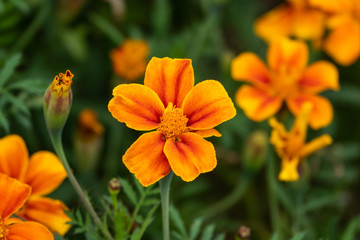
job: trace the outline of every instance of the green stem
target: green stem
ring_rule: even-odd
[[[163,236],[163,240],[170,240],[170,236],[169,217],[169,204],[170,186],[173,175],[173,174],[172,170],[168,175],[159,181],[160,187],[161,200],[162,212],[162,218]]]
[[[67,161],[63,148],[61,138],[62,134],[62,130],[58,131],[53,131],[49,130],[50,137],[56,152],[62,163],[70,181],[80,198],[92,217],[94,221],[98,226],[107,239],[112,240],[114,239],[112,237],[106,228],[103,225],[100,219],[97,215],[94,209],[82,190],[81,187],[75,177]]]

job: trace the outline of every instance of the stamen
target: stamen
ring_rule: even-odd
[[[7,226],[5,225],[4,221],[5,220],[1,218],[1,215],[0,217],[0,240],[6,240],[6,236],[8,235],[9,230]]]
[[[171,138],[175,137],[175,141],[178,141],[180,135],[189,131],[187,125],[188,119],[183,113],[182,109],[178,108],[177,108],[171,103],[170,102],[168,106],[165,110],[162,117],[160,119],[161,121],[160,126],[157,130],[161,132],[164,136],[164,140]]]
[[[71,70],[67,70],[65,74],[61,73],[59,73],[57,77],[56,75],[52,83],[52,90],[57,92],[59,95],[60,96],[62,95],[64,91],[66,91],[70,89],[72,82],[72,78],[75,76],[69,71]]]

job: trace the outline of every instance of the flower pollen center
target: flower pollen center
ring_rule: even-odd
[[[165,140],[175,137],[176,141],[180,135],[189,131],[187,125],[188,119],[183,113],[182,109],[174,107],[172,103],[169,103],[162,116],[160,119],[161,122],[159,127],[160,128],[156,129],[162,133]]]
[[[0,240],[4,240],[8,239],[6,237],[8,234],[9,230],[7,226],[5,225],[4,220],[5,219],[0,218]]]

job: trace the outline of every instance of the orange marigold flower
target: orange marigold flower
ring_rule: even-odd
[[[147,57],[149,53],[149,49],[147,44],[145,40],[139,40],[127,39],[123,44],[116,49],[112,50],[110,54],[111,59],[113,64],[113,70],[115,74],[127,81],[135,81],[143,75],[145,71],[147,62]]]
[[[53,153],[45,151],[40,151],[34,154],[29,158],[28,150],[23,139],[17,135],[9,135],[0,139],[0,172],[18,180],[30,186],[31,188],[31,194],[22,208],[16,214],[24,219],[36,221],[46,225],[49,229],[62,235],[66,233],[71,226],[66,223],[71,220],[63,211],[68,209],[63,202],[58,200],[54,200],[43,196],[48,194],[55,190],[62,182],[66,178],[66,173],[59,159]]]
[[[287,37],[294,36],[298,38],[310,40],[317,40],[322,37],[325,27],[326,16],[324,12],[311,6],[308,2],[308,0],[288,0],[286,4],[282,4],[260,17],[254,24],[254,29],[256,34],[267,41],[271,40],[278,37]]]
[[[10,218],[15,213],[24,205],[30,194],[32,188],[25,184],[24,184],[19,181],[4,174],[0,174],[0,190],[1,194],[0,199],[0,239],[14,239],[31,240],[35,239],[40,240],[54,240],[53,236],[49,230],[44,226],[39,223],[35,222],[29,221],[24,222],[17,218]]]
[[[287,132],[283,124],[279,123],[275,118],[270,118],[269,123],[273,129],[271,134],[270,141],[274,146],[278,155],[282,160],[282,165],[281,170],[279,175],[279,179],[283,181],[294,181],[298,180],[299,176],[297,169],[300,162],[303,158],[324,147],[331,144],[332,140],[329,135],[325,134],[307,143],[306,142],[307,126],[312,106],[310,103],[307,103],[302,106],[301,113],[297,117],[293,126],[291,130]]]
[[[324,41],[324,49],[334,60],[340,64],[345,66],[353,64],[360,56],[360,0],[336,0],[331,1],[323,0],[309,0],[312,5],[330,13],[331,15],[327,21],[327,25],[331,31]]]
[[[234,58],[231,65],[231,74],[234,79],[250,82],[254,86],[246,85],[240,87],[236,94],[236,100],[238,104],[249,118],[255,121],[262,121],[274,115],[280,108],[284,100],[291,112],[295,115],[299,115],[302,104],[306,102],[311,102],[313,106],[309,121],[312,128],[316,129],[327,126],[331,123],[333,116],[333,111],[332,106],[329,100],[316,94],[327,89],[339,90],[338,75],[338,71],[334,65],[326,61],[316,61],[307,67],[308,57],[308,51],[307,46],[304,42],[282,38],[270,42],[269,48],[267,53],[268,67],[265,64],[258,56],[250,52],[243,53]]]
[[[109,110],[118,121],[123,122],[130,128],[143,131],[156,130],[142,135],[132,144],[123,157],[123,161],[127,168],[133,173],[143,186],[148,186],[156,182],[168,174],[171,170],[185,181],[192,181],[201,173],[210,172],[217,165],[214,146],[203,138],[213,136],[221,136],[221,134],[213,128],[221,123],[234,117],[236,113],[234,106],[225,89],[217,80],[206,80],[194,86],[194,74],[190,59],[183,59],[157,58],[153,57],[148,64],[145,75],[144,85],[136,84],[125,84],[117,86],[113,91],[114,96],[110,101],[108,106]]]

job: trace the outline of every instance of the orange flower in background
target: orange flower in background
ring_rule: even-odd
[[[203,138],[222,135],[213,127],[234,117],[236,113],[234,106],[226,91],[218,81],[212,80],[206,80],[194,86],[194,74],[190,59],[176,59],[164,58],[160,59],[154,57],[148,64],[145,75],[144,85],[136,84],[122,84],[113,89],[114,96],[110,101],[108,107],[114,118],[132,128],[136,130],[145,131],[156,130],[142,135],[132,144],[123,157],[123,161],[127,168],[133,173],[143,186],[148,186],[156,182],[168,174],[171,170],[185,181],[192,181],[201,173],[209,172],[214,169],[217,163],[214,146]]]
[[[294,181],[298,180],[299,176],[297,168],[301,160],[307,156],[332,143],[332,139],[329,135],[325,134],[307,143],[306,142],[307,126],[312,107],[311,103],[307,103],[302,106],[301,113],[297,117],[293,126],[289,132],[287,132],[283,124],[279,123],[275,118],[270,118],[269,123],[273,129],[271,134],[270,141],[274,146],[278,155],[282,160],[282,167],[278,178],[283,181]]]
[[[18,180],[30,186],[32,190],[30,196],[23,207],[16,214],[26,220],[31,220],[39,222],[49,227],[49,229],[62,235],[66,233],[71,226],[66,223],[71,220],[63,211],[68,209],[62,201],[50,199],[43,196],[53,192],[62,182],[66,178],[66,173],[59,159],[53,153],[45,151],[40,151],[34,154],[29,158],[28,150],[22,138],[16,135],[10,135],[0,139],[0,172]]]
[[[342,65],[348,66],[354,63],[360,56],[360,0],[335,0],[331,1],[325,0],[310,0],[312,5],[330,13],[331,15],[327,21],[327,25],[330,30],[329,34],[324,41],[324,49],[335,61]]]
[[[316,61],[307,67],[308,57],[308,51],[307,46],[304,42],[282,38],[270,42],[269,48],[267,54],[268,67],[256,54],[249,52],[243,53],[234,58],[231,65],[231,71],[232,77],[236,80],[246,81],[254,85],[242,85],[236,94],[237,104],[241,107],[249,118],[255,121],[262,121],[274,115],[281,107],[285,101],[290,111],[295,115],[299,115],[301,107],[305,102],[311,102],[313,106],[309,120],[310,126],[315,129],[327,126],[331,123],[333,116],[333,109],[329,100],[316,94],[328,89],[339,90],[338,75],[338,71],[334,65],[326,61]]]
[[[0,174],[0,190],[1,194],[0,199],[0,239],[5,240],[13,240],[17,239],[26,240],[54,240],[53,236],[49,230],[44,226],[39,223],[35,222],[28,221],[24,222],[17,218],[11,218],[11,216],[21,208],[25,203],[31,192],[31,187],[16,180],[4,174]]]
[[[113,70],[115,74],[127,81],[135,81],[143,75],[145,71],[147,63],[147,57],[149,53],[149,49],[147,44],[145,40],[136,40],[128,39],[120,46],[118,48],[111,51],[110,55],[113,65]]]
[[[311,6],[308,2],[308,0],[288,0],[286,4],[282,4],[260,17],[254,24],[254,29],[256,34],[267,41],[280,37],[288,37],[292,36],[303,39],[312,40],[318,40],[322,37],[325,27],[325,13]]]
[[[78,119],[78,127],[77,132],[80,138],[85,141],[90,141],[98,137],[104,133],[104,128],[102,124],[98,121],[97,115],[93,110],[89,109],[85,109],[80,112]]]

